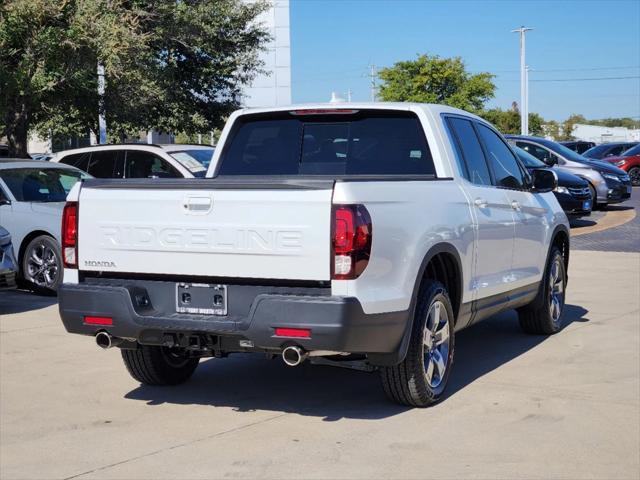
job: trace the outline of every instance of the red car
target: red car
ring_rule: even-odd
[[[622,155],[614,157],[606,157],[601,161],[606,161],[624,170],[629,174],[633,186],[637,186],[640,185],[640,144],[639,144],[624,152]]]

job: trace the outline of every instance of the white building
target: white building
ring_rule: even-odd
[[[289,10],[290,6],[289,0],[274,0],[271,8],[259,17],[258,21],[262,22],[272,36],[272,40],[261,57],[264,62],[263,68],[268,74],[259,75],[244,92],[244,105],[251,107],[267,107],[291,104],[291,64]]]
[[[595,125],[575,124],[572,131],[572,135],[576,140],[591,141],[597,143],[601,143],[619,141],[640,141],[640,129],[629,129],[625,127],[608,127]]]

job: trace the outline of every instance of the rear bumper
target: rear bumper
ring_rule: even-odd
[[[174,288],[175,284],[170,282],[145,282],[141,285],[130,282],[121,285],[87,284],[63,284],[58,291],[60,316],[67,332],[94,336],[98,331],[106,331],[112,335],[150,345],[164,345],[168,336],[210,335],[221,338],[225,351],[246,351],[240,344],[240,340],[250,340],[257,350],[278,351],[288,345],[296,344],[309,351],[320,350],[354,353],[392,353],[399,349],[408,319],[408,311],[379,314],[365,314],[357,298],[311,294],[307,296],[302,288],[293,293],[270,293],[263,287],[238,286],[234,289],[229,287],[229,313],[224,317],[175,313],[175,306],[166,300],[168,288]],[[275,337],[275,327],[302,328],[311,330],[311,338]],[[84,320],[86,316],[112,317],[113,326],[87,325]],[[150,302],[147,306],[139,306],[140,297],[146,295]],[[243,305],[234,304],[234,297],[243,301]]]

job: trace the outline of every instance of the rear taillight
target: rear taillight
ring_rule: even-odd
[[[63,211],[61,239],[62,237],[62,247],[63,263],[66,268],[77,268],[77,237],[78,215],[78,202],[67,202]]]
[[[368,264],[371,251],[372,233],[372,224],[370,216],[364,205],[336,205],[333,209],[333,231],[332,248],[333,258],[332,279],[355,279],[362,273]]]

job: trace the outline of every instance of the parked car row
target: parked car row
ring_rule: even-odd
[[[547,139],[533,136],[505,135],[511,144],[521,148],[543,162],[548,166],[556,169],[561,168],[587,181],[594,208],[621,202],[631,197],[632,187],[629,175],[623,170],[607,162],[589,159],[562,145]]]

